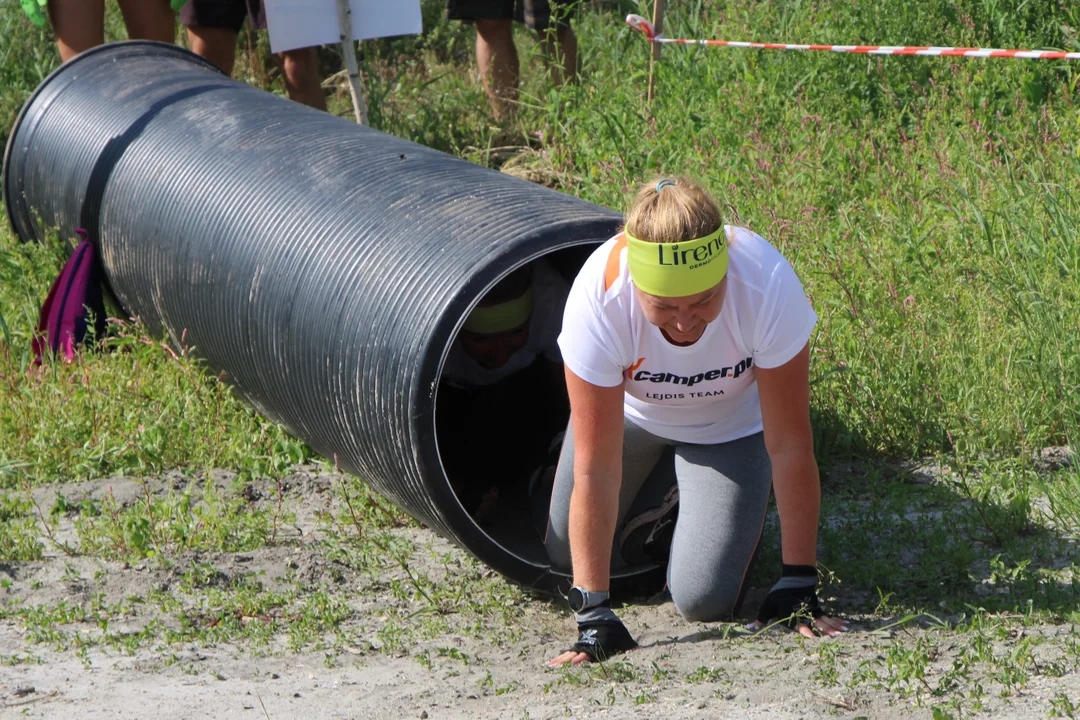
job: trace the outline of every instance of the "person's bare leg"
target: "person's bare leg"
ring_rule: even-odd
[[[175,42],[176,24],[176,15],[170,6],[169,0],[118,0],[128,34],[129,39],[147,39],[171,44]]]
[[[278,59],[283,68],[286,89],[290,98],[295,101],[323,111],[327,109],[325,97],[321,84],[321,79],[319,74],[317,48],[309,47],[283,52],[278,55]]]
[[[556,85],[561,85],[565,82],[571,82],[575,79],[577,72],[577,41],[576,36],[571,27],[564,27],[554,31],[550,30],[540,33],[541,39],[541,45],[547,59],[552,79]]]
[[[515,103],[518,97],[519,69],[518,55],[513,40],[513,28],[511,20],[476,19],[475,24],[477,33],[476,54],[482,80],[496,119],[501,121],[513,113]]]
[[[230,76],[234,67],[238,33],[226,28],[200,27],[187,27],[189,43],[192,51],[209,61]]]
[[[62,61],[67,61],[84,51],[104,43],[104,0],[49,0],[48,8],[52,26],[56,35],[58,48]]]

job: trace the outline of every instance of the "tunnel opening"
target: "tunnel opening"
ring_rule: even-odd
[[[599,243],[589,242],[552,251],[516,265],[491,283],[463,317],[444,354],[436,398],[436,443],[446,482],[473,523],[497,545],[526,563],[549,565],[543,543],[555,470],[570,411],[557,341],[567,294],[580,268]]]

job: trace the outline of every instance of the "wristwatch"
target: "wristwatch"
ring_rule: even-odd
[[[573,612],[578,613],[605,603],[609,600],[609,591],[589,591],[577,586],[573,586],[569,591],[567,597],[568,605]]]

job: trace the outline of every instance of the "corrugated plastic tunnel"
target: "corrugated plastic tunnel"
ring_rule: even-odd
[[[616,232],[618,213],[283,99],[232,80],[195,55],[177,47],[138,41],[106,45],[84,53],[49,75],[28,101],[13,127],[4,157],[3,196],[11,224],[22,241],[40,241],[53,229],[70,238],[75,227],[86,227],[99,246],[107,282],[126,312],[174,344],[192,347],[215,372],[223,372],[243,398],[403,509],[517,583],[548,592],[566,586],[566,577],[551,570],[539,535],[525,517],[493,531],[483,529],[463,507],[443,466],[436,410],[444,361],[466,317],[486,293],[511,272],[542,257],[570,280],[591,249]],[[641,588],[655,584],[659,567],[624,568],[613,579],[614,590]]]

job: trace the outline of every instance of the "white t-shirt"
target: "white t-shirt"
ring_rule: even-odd
[[[543,260],[539,259],[532,263],[533,272],[534,310],[529,322],[528,338],[526,344],[509,358],[507,363],[498,368],[486,369],[464,351],[457,340],[453,343],[443,368],[443,377],[451,386],[464,387],[474,387],[492,385],[531,366],[541,354],[554,363],[561,362],[558,340],[564,307],[569,290],[568,284],[552,266]]]
[[[806,345],[817,318],[790,263],[762,237],[744,228],[727,226],[730,259],[726,293],[721,312],[694,345],[679,347],[666,340],[659,328],[648,322],[635,296],[627,265],[625,242],[621,234],[604,243],[587,260],[573,284],[566,305],[559,343],[565,365],[582,379],[597,386],[612,387],[625,382],[625,416],[650,433],[677,441],[704,444],[728,442],[763,430],[755,368],[776,368],[788,362]]]

